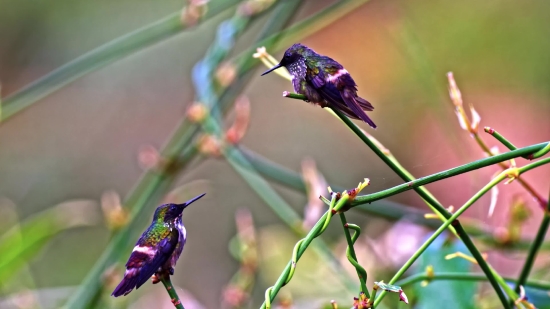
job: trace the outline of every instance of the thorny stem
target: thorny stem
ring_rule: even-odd
[[[541,246],[550,224],[550,197],[544,213],[544,216],[532,245],[529,250],[527,257],[516,284],[514,289],[518,294],[520,291],[520,286],[524,285],[528,277],[533,265],[538,252]]]
[[[174,287],[171,282],[170,275],[166,274],[161,277],[160,280],[163,284],[170,297],[171,301],[177,309],[185,309],[181,302],[181,301]]]
[[[353,228],[356,231],[352,238],[349,231],[350,225],[347,220],[343,211],[339,215],[341,220],[345,235],[348,245],[347,252],[348,258],[350,262],[355,267],[361,286],[361,290],[369,299],[370,297],[367,286],[366,285],[367,273],[365,269],[359,264],[356,256],[354,248],[354,244],[358,237],[360,233],[360,228],[354,225]]]
[[[443,281],[446,280],[469,281],[487,281],[487,277],[482,273],[465,273],[443,272],[436,272],[429,275],[425,273],[421,273],[413,275],[401,280],[396,282],[396,285],[403,287],[421,281],[435,281],[439,280]],[[537,280],[527,280],[523,285],[535,288],[545,290],[550,290],[550,282]],[[508,282],[517,282],[515,278],[509,277],[503,277],[504,280]]]
[[[476,201],[493,187],[505,179],[510,177],[511,171],[506,170],[502,172],[479,191],[471,198],[437,229],[432,235],[413,255],[400,269],[388,283],[393,285],[438,236],[451,224],[457,225],[459,216],[466,210]],[[481,263],[476,257],[476,260],[489,280],[499,281],[501,284],[497,283],[497,289],[495,289],[505,308],[510,308],[510,304],[506,300],[499,285],[509,294],[515,294],[513,291],[507,290],[507,286],[503,279],[486,263]],[[550,163],[550,158],[546,158],[527,165],[521,168],[517,168],[517,173],[514,173],[514,177],[541,165]],[[383,291],[375,301],[375,307],[382,300],[385,294]],[[508,295],[513,301],[518,295]],[[462,236],[461,232],[458,228],[457,233]],[[490,277],[487,273],[491,273]],[[484,261],[484,260],[481,256],[481,260]],[[466,246],[469,245],[465,242]]]

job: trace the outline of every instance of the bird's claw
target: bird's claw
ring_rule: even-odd
[[[152,283],[152,284],[156,284],[160,282],[161,280],[157,274],[155,274],[151,277]]]

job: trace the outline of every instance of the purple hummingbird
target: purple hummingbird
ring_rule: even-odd
[[[126,270],[123,279],[115,289],[111,295],[116,297],[130,293],[134,288],[138,288],[154,275],[161,276],[174,273],[174,267],[182,251],[186,241],[186,230],[182,221],[182,213],[185,208],[192,203],[205,195],[204,193],[182,204],[165,204],[160,206],[156,209],[152,223],[149,227],[141,236],[137,242],[126,264]]]
[[[339,110],[349,117],[355,119],[359,119],[369,124],[372,128],[376,128],[375,124],[367,115],[364,111],[372,111],[374,108],[371,103],[357,95],[357,86],[353,79],[346,69],[336,61],[329,57],[318,54],[308,47],[298,43],[291,46],[285,53],[280,63],[263,73],[262,76],[271,72],[281,67],[285,67],[292,76],[292,82],[295,92],[306,96],[307,100],[322,107],[331,107]]]

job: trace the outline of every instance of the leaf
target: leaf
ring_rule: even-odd
[[[476,292],[478,284],[474,282],[462,281],[438,281],[429,284],[423,287],[421,282],[413,285],[418,301],[414,309],[430,309],[435,308],[458,309],[474,309],[474,295]],[[417,265],[416,272],[424,272],[427,266],[432,265],[436,272],[469,272],[472,264],[466,260],[459,258],[449,260],[445,260],[445,256],[457,252],[469,252],[462,242],[456,241],[449,242],[447,239],[448,234],[443,234],[435,240],[422,255]]]
[[[0,236],[0,274],[0,282],[6,282],[34,257],[54,236],[63,231],[70,228],[80,226],[94,224],[97,218],[94,214],[94,202],[80,200],[64,203],[34,215],[31,217],[16,225]]]

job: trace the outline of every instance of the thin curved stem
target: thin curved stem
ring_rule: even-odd
[[[350,196],[344,193],[336,205],[333,211],[327,211],[317,222],[312,229],[311,229],[303,240],[299,240],[302,242],[297,251],[295,257],[293,253],[293,260],[289,261],[289,262],[277,280],[274,286],[267,289],[265,295],[265,300],[261,307],[263,309],[269,309],[272,302],[279,291],[288,281],[287,279],[290,273],[293,266],[293,262],[296,263],[301,257],[311,242],[322,233],[327,217],[332,217],[337,210],[344,206]]]
[[[367,272],[358,262],[354,248],[354,244],[358,237],[360,233],[360,229],[358,226],[354,226],[355,234],[351,236],[349,231],[350,225],[348,224],[344,211],[339,214],[344,230],[345,237],[348,244],[347,252],[348,258],[352,264],[355,268],[360,282],[361,290],[369,299],[370,297],[369,292],[367,286],[366,288]]]
[[[520,156],[536,153],[540,154],[541,149],[547,149],[550,143],[539,144],[535,149],[527,147],[496,156],[480,160],[452,169],[426,177],[415,180],[410,173],[406,172],[404,168],[391,159],[358,127],[338,109],[331,109],[373,152],[404,180],[408,183],[369,195],[356,197],[352,206],[361,203],[370,202],[380,198],[399,193],[412,189],[416,191],[440,218],[448,225],[452,222],[456,234],[463,242],[488,278],[490,282],[505,308],[510,307],[507,302],[498,283],[502,278],[495,272],[491,269],[458,220],[448,221],[454,216],[441,205],[429,191],[422,186],[431,182],[447,178],[453,176]],[[305,96],[293,96],[292,99],[305,99]],[[533,168],[537,164],[532,164]]]

